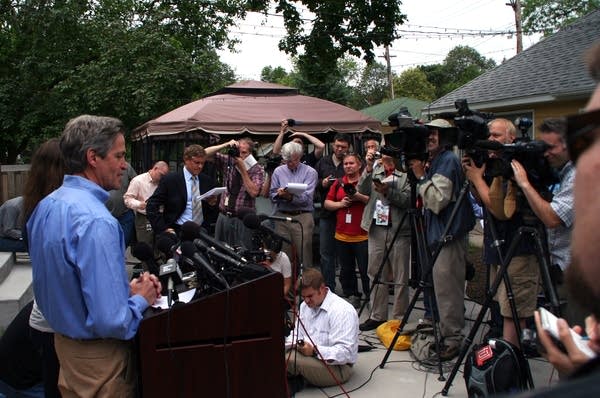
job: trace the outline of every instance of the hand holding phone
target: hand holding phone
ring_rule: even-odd
[[[555,342],[560,342],[560,340],[557,323],[558,318],[553,314],[541,306],[538,310],[540,314],[540,318],[543,329],[547,331],[555,340]],[[583,339],[581,335],[577,334],[574,330],[570,328],[570,334],[578,349],[591,359],[591,358],[595,358],[597,354],[588,346],[587,341]]]

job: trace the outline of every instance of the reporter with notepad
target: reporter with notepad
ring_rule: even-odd
[[[275,226],[277,233],[290,238],[296,248],[300,252],[299,259],[304,266],[311,267],[313,263],[312,254],[312,237],[314,226],[313,211],[314,213],[313,197],[317,181],[317,172],[312,168],[300,162],[303,152],[302,146],[294,141],[283,145],[281,152],[284,164],[275,169],[271,178],[270,197],[275,209],[274,216],[288,217],[299,222],[277,222]],[[306,190],[302,192],[287,189],[289,183],[306,184]],[[289,245],[284,245],[284,250],[290,259],[295,258]]]
[[[259,194],[263,184],[265,176],[263,167],[256,161],[252,154],[254,143],[251,138],[245,137],[238,140],[231,140],[222,144],[206,148],[207,160],[214,162],[218,169],[222,170],[223,180],[223,185],[227,188],[227,192],[221,195],[219,205],[219,215],[217,219],[215,230],[215,238],[225,242],[232,246],[242,246],[246,249],[252,249],[252,231],[244,225],[242,220],[239,216],[243,209],[255,209],[255,199]],[[229,148],[227,155],[219,152],[225,148]]]

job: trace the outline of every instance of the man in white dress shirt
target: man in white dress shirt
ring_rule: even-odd
[[[290,385],[291,389],[299,390],[305,381],[317,387],[325,387],[344,383],[349,380],[353,372],[352,368],[357,359],[358,347],[358,318],[357,313],[353,306],[330,290],[325,284],[323,276],[320,271],[314,268],[307,268],[299,281],[299,285],[303,299],[299,312],[295,330],[287,337],[286,346],[296,348],[286,352],[288,374],[294,382],[295,386]]]

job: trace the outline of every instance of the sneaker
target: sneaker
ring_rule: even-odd
[[[362,331],[368,331],[376,329],[379,326],[384,323],[386,322],[384,321],[379,321],[371,319],[369,319],[359,325],[359,330]]]

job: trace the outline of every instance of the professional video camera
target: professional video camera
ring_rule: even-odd
[[[413,159],[426,160],[428,157],[427,144],[428,142],[429,130],[424,126],[415,122],[406,107],[402,107],[398,112],[393,114],[388,117],[389,125],[395,128],[392,133],[385,136],[386,145],[380,148],[380,153],[397,159],[403,159],[407,161]]]

